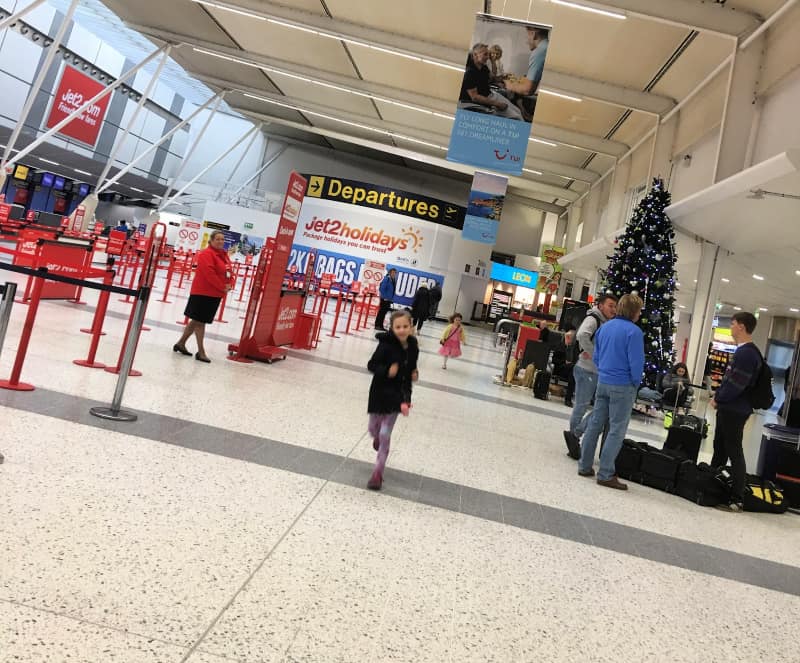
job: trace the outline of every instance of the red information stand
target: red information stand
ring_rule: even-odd
[[[303,293],[283,293],[282,288],[301,207],[307,186],[307,180],[293,171],[290,178],[275,239],[268,239],[259,258],[241,337],[238,345],[229,345],[230,359],[241,362],[248,362],[254,359],[270,363],[277,358],[286,358],[286,352],[279,346],[291,343],[294,337],[294,328],[303,303]]]

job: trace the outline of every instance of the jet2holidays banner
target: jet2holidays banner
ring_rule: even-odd
[[[465,67],[447,156],[448,160],[521,176],[549,45],[551,26],[478,14],[471,47],[466,56]]]
[[[395,303],[409,306],[419,286],[443,285],[444,275],[429,271],[437,224],[454,229],[451,220],[433,220],[428,213],[432,203],[442,209],[455,207],[462,224],[466,209],[441,201],[425,200],[429,220],[420,221],[420,207],[395,203],[401,199],[414,200],[414,194],[393,190],[391,207],[379,209],[364,206],[338,195],[329,199],[325,194],[329,190],[340,193],[341,179],[309,176],[310,183],[316,178],[318,186],[308,192],[303,203],[288,268],[299,273],[306,272],[311,251],[316,251],[315,276],[333,273],[335,282],[348,287],[358,280],[365,286],[377,286],[390,268],[398,269]],[[348,184],[367,191],[374,189],[387,190],[369,184],[348,182]],[[387,195],[383,201],[388,204],[390,199]]]

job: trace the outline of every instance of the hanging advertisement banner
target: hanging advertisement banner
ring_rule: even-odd
[[[466,62],[447,156],[448,160],[521,176],[524,163],[542,75],[548,50],[551,26],[478,14],[470,50],[466,55]]]
[[[481,172],[476,172],[473,179],[462,236],[465,239],[493,245],[496,243],[498,229],[505,199],[508,182],[507,177]]]
[[[46,125],[48,129],[54,127],[91,98],[96,95],[106,87],[92,78],[69,66],[64,66],[61,79],[56,90]],[[102,124],[104,120],[111,95],[107,95],[88,108],[77,117],[62,128],[58,133],[75,139],[92,147],[96,144]]]
[[[542,249],[541,260],[536,287],[536,291],[553,295],[557,293],[561,281],[563,268],[558,262],[566,253],[565,247],[557,247],[553,245],[544,245]]]

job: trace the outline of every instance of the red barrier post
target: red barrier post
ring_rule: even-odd
[[[167,276],[165,288],[164,293],[161,300],[157,300],[162,303],[173,303],[167,299],[168,295],[173,276],[174,268],[176,260],[173,255],[170,259],[170,263],[167,272]]]
[[[21,383],[19,380],[30,340],[43,288],[44,282],[44,278],[34,278],[35,282],[33,286],[31,299],[28,311],[24,325],[11,375],[8,380],[0,380],[0,388],[17,391],[33,391],[35,386],[25,383]]]
[[[340,313],[341,309],[342,297],[342,292],[339,290],[335,312],[335,316],[332,331],[328,336],[335,338],[340,338],[336,334],[337,327]]]
[[[242,302],[244,294],[247,288],[247,283],[250,273],[250,265],[245,265],[245,272],[242,283],[242,284],[237,302]]]
[[[218,315],[215,321],[221,323],[226,324],[229,322],[223,319],[224,312],[227,299],[227,291],[222,299],[219,309]]]
[[[86,359],[73,360],[73,363],[80,366],[92,368],[107,368],[106,364],[100,363],[95,360],[100,338],[104,334],[102,331],[102,325],[107,309],[108,303],[110,296],[110,292],[105,290],[100,292],[92,326],[93,336],[91,341],[88,355]],[[104,281],[105,285],[110,285],[113,281],[113,272],[109,272]]]
[[[350,308],[346,326],[345,334],[350,334],[350,328],[354,310],[356,306],[356,301],[357,295],[353,294],[352,300],[349,300],[349,292],[347,296],[350,303]]]
[[[131,275],[130,280],[127,287],[133,290],[134,286],[136,277],[139,270],[140,257],[137,254],[133,263],[133,269]],[[121,299],[118,301],[125,303],[131,303],[130,295],[126,295],[125,299]]]

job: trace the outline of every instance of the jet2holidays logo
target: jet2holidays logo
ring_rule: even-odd
[[[417,254],[422,248],[424,239],[421,231],[413,225],[404,226],[398,234],[367,224],[353,224],[339,219],[327,218],[323,219],[315,215],[303,227],[303,236],[319,241],[321,240],[341,245],[344,247],[366,249],[378,253],[392,253],[396,251],[409,251]]]

